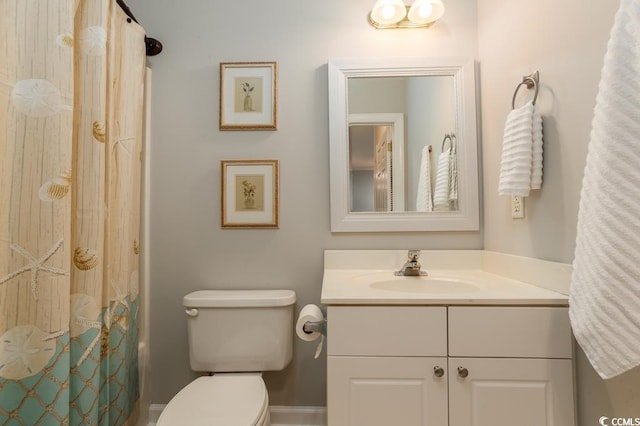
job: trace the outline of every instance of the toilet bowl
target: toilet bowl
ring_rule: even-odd
[[[196,371],[207,372],[214,374],[199,377],[177,393],[166,406],[157,422],[157,426],[208,425],[233,426],[266,426],[270,424],[268,395],[261,371],[283,370],[292,359],[293,323],[293,309],[296,298],[295,293],[289,290],[233,291],[204,290],[188,294],[182,299],[186,314],[191,368]]]
[[[264,426],[269,425],[269,411],[267,390],[260,374],[244,374],[220,373],[212,376],[202,376],[192,382],[175,395],[163,411],[157,423],[158,426],[182,425],[197,426],[223,425],[228,426]]]

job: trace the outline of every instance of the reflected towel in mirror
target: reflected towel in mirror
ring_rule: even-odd
[[[439,210],[449,210],[450,170],[450,161],[451,147],[449,147],[438,156],[438,163],[436,175],[436,184],[434,194],[434,209]]]
[[[452,144],[450,153],[449,168],[449,188],[448,201],[452,204],[450,206],[452,210],[457,210],[457,206],[458,196],[458,183],[457,160],[457,147],[454,141],[456,140],[454,135],[452,135]]]
[[[433,210],[433,205],[431,187],[431,145],[427,145],[423,147],[420,165],[416,204],[416,211],[423,212],[429,212]]]

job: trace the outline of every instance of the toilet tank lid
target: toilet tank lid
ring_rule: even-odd
[[[190,307],[273,307],[294,305],[296,299],[296,295],[294,291],[290,290],[200,290],[188,294],[183,297],[183,306]]]

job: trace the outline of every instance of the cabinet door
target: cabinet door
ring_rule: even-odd
[[[408,357],[346,357],[328,356],[328,424],[332,426],[387,426],[392,425],[415,426],[438,426],[447,425],[447,387],[446,358]],[[438,377],[433,367],[440,367],[444,370],[442,377]]]
[[[575,425],[573,377],[571,360],[561,359],[457,358],[449,358],[449,370],[450,426],[570,426]],[[458,367],[466,369],[459,373]]]

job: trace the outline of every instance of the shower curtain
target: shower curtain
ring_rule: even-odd
[[[138,395],[138,294],[139,214],[144,62],[144,30],[126,17],[113,0],[0,0],[0,425],[111,425],[136,424]]]

